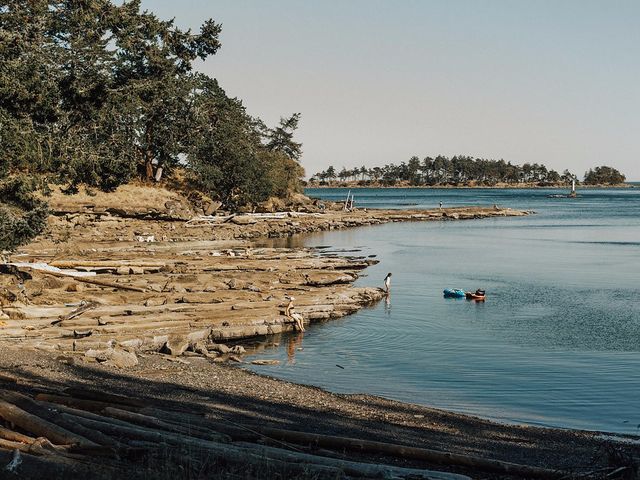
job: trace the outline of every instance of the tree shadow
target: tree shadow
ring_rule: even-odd
[[[192,413],[230,426],[251,429],[269,427],[392,443],[555,469],[576,470],[593,465],[593,453],[600,445],[593,435],[578,432],[502,424],[416,405],[406,404],[367,395],[343,395],[331,394],[317,387],[304,387],[248,372],[232,366],[215,364],[203,359],[197,364],[186,365],[171,363],[166,366],[159,356],[129,371],[123,371],[72,361],[54,360],[39,353],[35,357],[48,358],[39,363],[13,367],[9,372],[20,380],[17,384],[4,387],[32,395],[38,392],[62,393],[66,388],[87,389],[139,399],[157,408]],[[425,462],[388,459],[384,462],[430,468]],[[158,375],[163,378],[153,379],[150,375]]]

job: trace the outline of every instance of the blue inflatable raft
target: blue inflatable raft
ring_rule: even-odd
[[[444,297],[451,298],[464,298],[466,294],[465,295],[465,290],[448,288],[443,290]]]

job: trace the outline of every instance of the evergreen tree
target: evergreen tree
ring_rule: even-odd
[[[621,174],[617,169],[607,166],[598,166],[585,173],[584,182],[586,184],[607,184],[612,185],[624,183],[626,179],[625,175]]]

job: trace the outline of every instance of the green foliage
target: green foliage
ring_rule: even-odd
[[[198,92],[193,110],[196,117],[196,123],[201,127],[196,132],[192,132],[192,144],[188,157],[188,165],[194,170],[196,183],[211,196],[219,198],[225,205],[232,206],[265,199],[268,194],[262,181],[265,173],[265,166],[255,159],[259,145],[259,137],[257,132],[251,128],[251,120],[240,100],[229,98],[215,80],[202,76],[199,79]]]
[[[585,173],[584,182],[585,184],[598,185],[596,184],[607,185],[614,185],[624,183],[627,178],[615,168],[607,166],[598,166]]]
[[[271,151],[282,153],[292,160],[299,160],[302,154],[301,143],[298,143],[293,140],[294,133],[298,126],[301,113],[296,113],[288,118],[281,118],[279,126],[273,129],[268,130],[266,136],[267,140],[266,148]]]
[[[500,160],[484,159],[460,155],[449,158],[439,155],[435,157],[425,157],[422,161],[416,156],[410,158],[408,163],[402,162],[398,165],[389,164],[382,167],[343,169],[337,176],[341,181],[380,182],[386,185],[394,185],[399,182],[425,186],[448,185],[466,185],[473,184],[483,186],[490,186],[502,183],[515,185],[520,184],[535,184],[539,186],[554,185],[561,183],[570,183],[576,176],[566,169],[561,176],[556,170],[550,170],[544,165],[536,163],[526,163],[521,166]],[[591,179],[600,178],[593,183],[622,183],[626,177],[610,167],[597,167],[595,172],[585,174]],[[335,167],[331,166],[325,171],[316,173],[312,179],[321,182],[336,179]]]
[[[282,119],[277,128],[269,129],[262,122],[247,115],[240,100],[228,98],[213,79],[192,72],[193,61],[215,54],[219,47],[220,26],[211,20],[205,21],[197,33],[176,28],[172,20],[165,21],[146,11],[140,12],[141,0],[117,4],[108,0],[69,1],[65,0],[4,0],[0,5],[0,147],[3,151],[0,174],[23,172],[32,175],[46,175],[68,185],[67,191],[75,191],[80,183],[110,191],[137,175],[149,182],[185,162],[194,167],[199,185],[231,206],[259,200],[276,192],[282,193],[299,188],[301,144],[292,139],[301,114]]]
[[[267,171],[266,181],[270,188],[269,196],[284,197],[293,192],[301,193],[302,187],[300,179],[305,175],[303,167],[296,161],[286,155],[279,152],[264,151],[259,153],[259,161],[265,164]]]
[[[24,176],[5,178],[0,184],[0,233],[0,250],[12,250],[21,245],[26,243],[44,230],[49,212],[46,202],[37,198],[34,193],[38,186],[34,180]]]
[[[263,201],[272,196],[285,196],[289,191],[298,191],[301,177],[304,173],[302,167],[281,148],[273,148],[271,132],[260,121],[252,118],[247,114],[241,100],[229,98],[216,81],[204,76],[199,76],[197,86],[197,92],[194,98],[193,113],[196,117],[193,122],[200,127],[191,133],[191,146],[187,159],[187,164],[194,173],[194,181],[211,196],[220,200],[227,206],[231,207]]]

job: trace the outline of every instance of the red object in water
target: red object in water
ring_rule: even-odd
[[[466,299],[471,300],[480,301],[484,301],[485,299],[485,294],[482,290],[482,294],[478,291],[474,292],[465,292]]]

